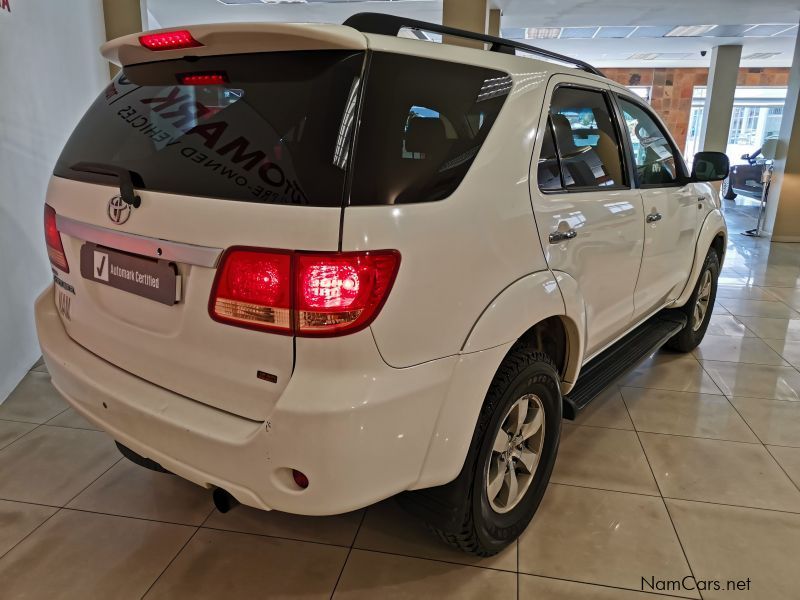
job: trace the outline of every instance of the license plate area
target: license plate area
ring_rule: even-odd
[[[118,251],[91,243],[86,243],[81,246],[80,259],[81,275],[88,280],[122,290],[129,293],[170,306],[179,302],[181,298],[181,277],[178,273],[175,263],[167,261],[148,258]]]

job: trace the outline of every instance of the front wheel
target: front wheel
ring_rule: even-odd
[[[480,556],[494,555],[513,542],[527,527],[542,500],[554,465],[560,434],[562,407],[559,378],[553,363],[547,355],[524,348],[515,348],[507,355],[494,378],[484,402],[465,465],[455,482],[423,493],[436,498],[441,514],[449,516],[445,520],[428,518],[429,526],[447,543],[463,551]]]
[[[689,352],[699,345],[705,335],[712,313],[715,301],[720,267],[719,258],[715,250],[711,248],[706,257],[696,285],[691,297],[682,309],[688,317],[687,325],[665,344],[668,348],[682,352]]]
[[[721,185],[721,195],[727,200],[736,200],[737,194],[733,190],[731,184],[730,177],[726,177],[723,181]]]

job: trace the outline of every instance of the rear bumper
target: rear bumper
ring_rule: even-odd
[[[296,372],[265,422],[249,420],[195,401],[149,383],[97,357],[69,338],[59,318],[51,286],[36,301],[36,324],[44,358],[55,387],[78,412],[126,446],[176,474],[205,487],[223,487],[245,505],[307,515],[337,514],[366,506],[407,489],[446,482],[458,472],[465,456],[460,449],[443,461],[427,456],[441,430],[436,425],[450,388],[459,357],[451,357],[404,369],[391,368],[381,359],[369,329],[350,336],[322,340],[298,339]],[[299,469],[309,477],[310,486],[303,491],[292,482],[291,469]],[[475,389],[478,407],[486,390]],[[463,436],[471,438],[471,427]]]

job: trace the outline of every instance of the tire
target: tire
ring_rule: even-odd
[[[404,505],[427,520],[430,528],[446,543],[462,551],[479,556],[492,556],[516,540],[529,524],[543,497],[555,462],[560,435],[562,408],[559,377],[551,359],[545,354],[522,347],[514,347],[508,354],[496,373],[483,404],[464,467],[455,481],[447,485],[406,495]],[[513,438],[506,430],[516,431],[517,418],[521,414],[527,427],[522,429],[522,434]],[[509,465],[513,465],[514,477],[519,493],[512,497]],[[492,486],[493,498],[489,496],[489,480],[496,484]],[[533,448],[539,448],[538,460],[534,459]],[[538,430],[536,424],[541,416],[542,427]],[[501,453],[499,446],[505,442],[507,446]]]
[[[718,255],[712,247],[707,255],[693,292],[688,302],[682,308],[688,318],[687,325],[666,343],[666,347],[684,353],[689,352],[698,346],[706,333],[715,302],[720,267]]]
[[[731,186],[730,177],[724,179],[721,185],[721,192],[720,192],[724,199],[729,200],[736,200],[737,194],[733,190]]]

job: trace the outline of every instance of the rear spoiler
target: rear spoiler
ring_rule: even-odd
[[[142,34],[131,34],[110,41],[101,46],[101,54],[109,61],[119,66],[174,59],[186,56],[200,56],[275,51],[308,50],[366,50],[368,41],[363,34],[351,28],[339,25],[282,23],[227,23],[223,24],[206,24],[149,31]],[[187,32],[195,43],[190,47],[152,50],[142,44],[140,37],[170,32]]]

